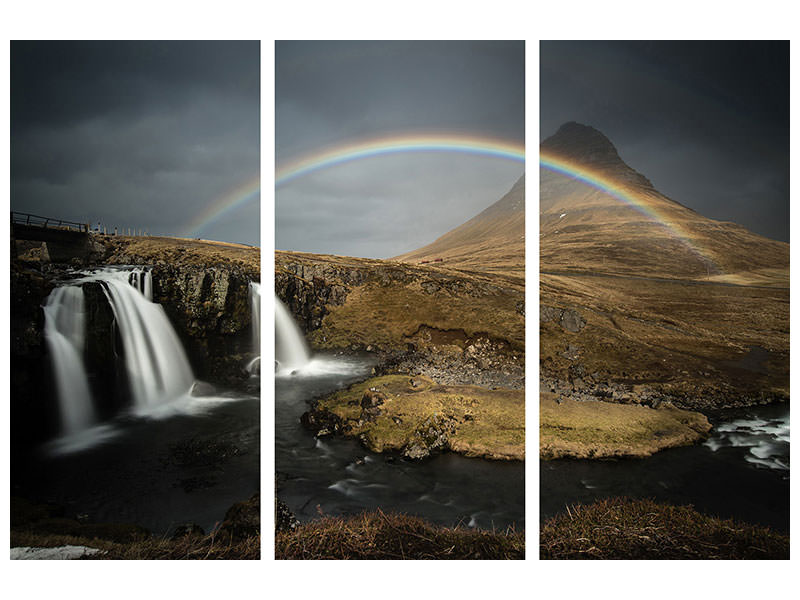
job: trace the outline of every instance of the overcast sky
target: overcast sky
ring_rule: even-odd
[[[377,136],[412,133],[456,132],[469,135],[498,137],[520,144],[524,143],[524,42],[276,42],[276,166],[330,147]],[[276,248],[379,258],[388,258],[424,245],[459,225],[501,198],[524,172],[524,165],[512,160],[460,154],[422,152],[368,158],[318,171],[276,187]]]
[[[778,240],[789,241],[789,60],[788,42],[542,42],[540,49],[541,139],[551,136],[565,121],[576,121],[597,128],[613,142],[623,160],[650,179],[659,191],[711,218],[736,222],[755,232]]]
[[[11,51],[11,210],[114,227],[144,229],[156,235],[184,235],[259,245],[259,193],[253,194],[241,206],[193,233],[186,228],[204,212],[259,175],[260,95],[259,42],[12,42]]]

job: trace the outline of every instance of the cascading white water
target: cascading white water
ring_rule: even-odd
[[[289,311],[276,295],[275,300],[275,336],[276,344],[275,349],[276,373],[289,373],[305,365],[310,359],[310,354],[302,334]]]
[[[114,322],[122,348],[126,377],[132,400],[131,412],[139,416],[161,418],[176,414],[199,414],[220,403],[231,400],[227,395],[214,395],[198,389],[184,350],[162,307],[148,300],[152,295],[152,272],[143,269],[106,268],[83,274],[66,285],[53,289],[43,308],[45,315],[45,335],[53,364],[62,421],[62,435],[49,444],[49,452],[60,454],[83,450],[116,435],[114,425],[97,423],[84,358],[86,342],[86,322],[83,285],[90,282],[100,283],[114,315]]]
[[[149,269],[136,269],[129,273],[129,281],[131,285],[142,293],[146,299],[152,302],[152,271]]]
[[[248,293],[251,311],[251,321],[253,345],[253,350],[258,355],[247,364],[246,369],[251,375],[260,375],[260,369],[260,284],[256,282],[250,282]]]
[[[107,270],[97,273],[94,277],[104,282],[104,288],[112,308],[122,341],[126,370],[136,412],[142,413],[183,396],[189,394],[194,382],[194,377],[183,348],[162,307],[150,301],[129,283],[128,272]],[[142,290],[152,289],[151,285],[144,283]]]
[[[83,358],[85,346],[85,312],[83,290],[78,286],[62,286],[54,289],[50,294],[43,309],[45,316],[44,334],[52,359],[59,404],[62,434],[71,435],[90,427],[95,422],[95,413]]]

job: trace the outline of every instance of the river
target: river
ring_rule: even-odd
[[[209,533],[234,503],[246,500],[259,489],[260,403],[255,382],[252,390],[217,392],[210,396],[195,398],[191,409],[184,404],[182,412],[160,418],[123,416],[107,421],[90,432],[94,440],[80,447],[64,447],[61,440],[56,440],[29,453],[15,453],[12,469],[12,494],[39,501],[54,503],[64,508],[65,516],[93,522],[136,523],[159,535],[168,534],[179,524],[194,522]]]
[[[524,464],[520,462],[505,462],[466,458],[452,453],[444,453],[422,461],[409,461],[393,455],[371,453],[354,440],[341,438],[317,438],[300,424],[300,416],[307,410],[312,399],[368,377],[374,362],[369,356],[351,357],[318,355],[311,361],[316,367],[276,376],[276,469],[278,476],[278,494],[301,522],[325,515],[349,515],[376,508],[416,515],[438,524],[452,526],[459,524],[485,529],[504,529],[512,525],[518,530],[524,529]]]
[[[564,460],[540,461],[540,517],[542,521],[564,511],[566,506],[616,496],[653,499],[674,504],[691,504],[702,513],[771,527],[782,532],[789,531],[789,405],[774,405],[722,411],[709,417],[715,428],[707,442],[693,446],[664,450],[644,459],[596,460]]]

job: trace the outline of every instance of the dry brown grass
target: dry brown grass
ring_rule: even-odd
[[[402,451],[423,423],[435,416],[455,428],[448,436],[448,449],[468,456],[510,460],[523,460],[525,453],[525,403],[523,390],[490,390],[476,386],[460,385],[438,385],[425,376],[390,375],[373,378],[356,384],[319,401],[319,407],[338,415],[350,428],[346,435],[363,439],[372,452]],[[366,391],[375,388],[387,397],[380,406],[381,414],[373,421],[361,420],[362,409],[359,403]]]
[[[296,531],[276,534],[276,559],[425,559],[444,560],[467,559],[524,559],[524,533],[511,530],[502,533],[467,529],[462,527],[450,528],[436,526],[416,517],[377,510],[346,518],[328,517],[298,526]]]
[[[525,213],[524,208],[525,180],[524,175],[505,196],[469,221],[443,235],[430,244],[394,258],[402,262],[419,264],[423,261],[442,261],[434,264],[470,272],[478,272],[509,276],[524,282],[525,272]]]
[[[581,347],[580,363],[588,373],[597,372],[602,380],[667,384],[675,391],[697,397],[710,387],[729,395],[788,394],[789,294],[789,245],[753,233],[736,224],[711,220],[658,193],[648,181],[623,164],[605,142],[597,144],[595,155],[581,145],[592,143],[585,129],[571,140],[569,131],[544,143],[556,154],[586,160],[624,188],[632,203],[560,174],[542,170],[540,184],[540,260],[542,304],[579,310],[588,323],[580,334],[568,334],[552,323],[541,326],[541,356],[546,374],[564,379],[573,364],[561,356],[567,343]],[[762,368],[745,367],[740,364],[752,345],[764,348],[770,353]]]
[[[186,536],[174,540],[162,538],[144,537],[134,541],[123,543],[101,539],[76,536],[31,533],[22,531],[11,531],[11,547],[56,547],[66,545],[77,545],[100,549],[102,552],[82,557],[83,560],[260,560],[260,536],[234,540],[228,535]]]
[[[575,308],[587,322],[585,329],[576,334],[567,332],[554,322],[542,323],[540,330],[540,350],[545,369],[549,374],[565,373],[574,362],[562,356],[566,346],[572,344],[580,349],[579,363],[590,373],[598,372],[604,379],[668,383],[689,392],[706,385],[726,384],[740,392],[763,391],[788,394],[789,290],[724,285],[696,284],[616,277],[542,274],[540,291],[542,305]],[[760,346],[768,352],[768,357],[757,371],[739,364],[751,346]]]
[[[392,261],[290,252],[276,252],[276,272],[300,278],[307,284],[317,273],[328,285],[347,289],[346,299],[342,305],[329,305],[321,327],[307,336],[314,348],[342,348],[355,344],[363,346],[371,345],[390,350],[405,350],[408,343],[427,345],[420,331],[426,329],[460,334],[464,338],[480,335],[505,342],[519,353],[524,347],[524,318],[518,309],[524,302],[524,283],[516,278],[458,271],[436,266],[406,264]],[[302,271],[310,274],[306,277],[295,274]]]
[[[562,175],[543,170],[540,185],[540,265],[542,270],[570,270],[676,278],[705,279],[710,275],[744,273],[768,270],[789,272],[789,245],[755,234],[736,224],[709,219],[671,200],[651,188],[630,186],[628,190],[642,211],[615,197]]]
[[[589,505],[576,505],[568,508],[568,512],[550,519],[542,526],[540,538],[540,558],[545,559],[789,559],[789,538],[768,529],[704,515],[687,506],[672,506],[648,500],[633,500],[625,498],[616,498],[596,502]]]
[[[699,413],[664,406],[656,409],[638,405],[627,405],[597,401],[580,402],[562,397],[559,402],[554,394],[542,393],[540,397],[540,458],[547,459],[567,457],[581,458],[626,457],[646,457],[662,449],[692,444],[705,438],[711,426],[706,417]]]
[[[260,273],[260,248],[240,244],[183,238],[161,237],[96,236],[105,244],[113,249],[112,262],[125,257],[136,256],[146,263],[154,264],[160,261],[202,265],[208,268],[237,265],[255,273]]]

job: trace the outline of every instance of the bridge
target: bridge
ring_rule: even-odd
[[[89,224],[45,217],[11,211],[11,220],[12,257],[16,255],[16,240],[42,241],[46,243],[49,256],[53,262],[66,262],[75,257],[85,259],[89,250]]]

